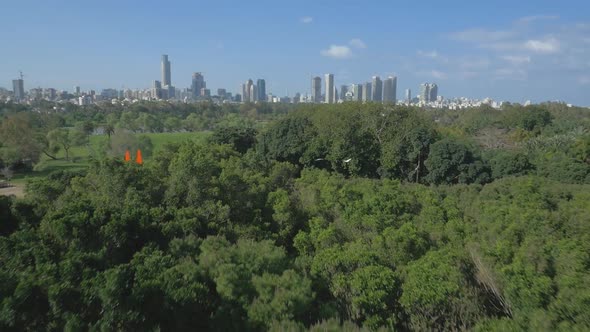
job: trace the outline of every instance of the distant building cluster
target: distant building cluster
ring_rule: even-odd
[[[224,88],[218,88],[213,95],[207,85],[203,72],[193,72],[190,87],[183,89],[177,89],[172,85],[171,64],[168,55],[164,54],[161,58],[161,79],[152,81],[151,87],[147,89],[102,89],[99,94],[94,90],[82,91],[80,86],[75,86],[72,92],[64,91],[59,91],[53,88],[35,88],[25,91],[24,77],[21,73],[19,78],[12,80],[12,91],[0,88],[0,100],[9,100],[20,103],[24,103],[41,100],[72,102],[82,106],[102,101],[117,103],[124,101],[133,102],[144,100],[172,100],[184,102],[207,100],[217,103],[254,103],[258,102],[281,103],[321,103],[332,104],[344,102],[373,102],[391,104],[401,103],[407,105],[432,108],[443,108],[456,109],[486,105],[499,109],[503,104],[488,98],[482,100],[465,98],[446,99],[439,94],[437,83],[424,83],[419,86],[418,94],[413,97],[411,89],[406,89],[403,99],[397,100],[397,76],[389,76],[382,80],[380,76],[373,76],[370,81],[336,86],[334,74],[328,73],[323,77],[317,76],[311,78],[310,90],[304,94],[296,93],[291,97],[287,96],[281,97],[267,91],[265,79],[260,78],[255,81],[249,79],[241,84],[238,93],[233,94]]]

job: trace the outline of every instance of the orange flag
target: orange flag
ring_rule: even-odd
[[[141,155],[141,150],[138,149],[136,153],[136,162],[137,164],[141,165],[143,164],[142,153]]]
[[[127,149],[125,153],[124,161],[125,160],[127,162],[129,162],[131,159],[130,155],[130,151]]]

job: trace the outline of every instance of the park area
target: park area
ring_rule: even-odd
[[[44,177],[55,171],[66,170],[72,171],[86,169],[93,158],[100,158],[104,156],[108,156],[117,157],[112,153],[117,151],[117,147],[111,147],[109,143],[110,138],[106,135],[90,135],[88,143],[80,146],[71,147],[67,160],[63,149],[54,155],[55,159],[43,155],[38,163],[34,165],[32,171],[15,171],[9,182],[5,180],[0,186],[0,196],[6,196],[13,195],[17,197],[24,197],[26,184],[28,180],[36,178]],[[145,162],[149,163],[149,156],[164,148],[167,143],[178,143],[186,141],[193,141],[197,142],[204,141],[210,133],[206,131],[199,132],[183,132],[151,133],[141,134],[142,137],[149,139],[151,151],[144,158]],[[124,149],[125,142],[119,142],[120,149]],[[121,160],[124,158],[124,150],[120,155]],[[132,155],[135,156],[135,151],[132,151]],[[109,149],[110,154],[105,150]]]

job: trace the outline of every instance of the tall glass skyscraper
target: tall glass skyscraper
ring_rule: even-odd
[[[334,103],[336,102],[335,97],[334,74],[325,74],[325,103],[330,103],[328,104]]]
[[[321,89],[322,91],[321,84],[321,78],[316,76],[312,80],[312,92],[311,90],[312,96],[312,101],[315,103],[320,103],[321,101]]]
[[[201,90],[206,87],[206,83],[204,80],[204,76],[199,72],[194,72],[192,76],[192,80],[191,89],[194,98],[201,96]]]
[[[265,80],[263,79],[258,79],[257,82],[257,100],[260,101],[266,101],[266,97]]]
[[[397,85],[397,77],[394,77],[390,76],[384,81],[383,86],[383,103],[391,103],[395,104],[396,103]]]
[[[372,83],[372,101],[379,102],[383,101],[383,85],[382,81],[379,76],[373,76]]]
[[[168,55],[162,55],[161,65],[162,73],[162,84],[164,87],[169,86],[171,86],[171,65],[169,60],[168,59]]]

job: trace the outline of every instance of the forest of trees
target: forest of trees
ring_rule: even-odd
[[[38,112],[2,104],[0,160],[7,165],[16,165],[23,159],[37,160],[45,152],[49,153],[64,126],[84,134],[84,122],[130,133],[177,130],[212,130],[209,142],[170,144],[153,154],[144,165],[122,162],[121,158],[97,157],[86,171],[61,171],[29,182],[25,198],[0,197],[0,330],[92,330],[171,331],[194,330],[237,331],[352,331],[369,330],[588,331],[590,325],[590,110],[555,103],[529,106],[509,105],[500,110],[484,107],[465,110],[432,110],[376,104],[347,103],[336,105],[305,105],[275,109],[267,105],[216,106],[168,105],[141,105],[126,109],[75,109],[62,112]],[[31,137],[10,140],[13,130],[27,130]],[[196,118],[194,127],[183,126]]]

